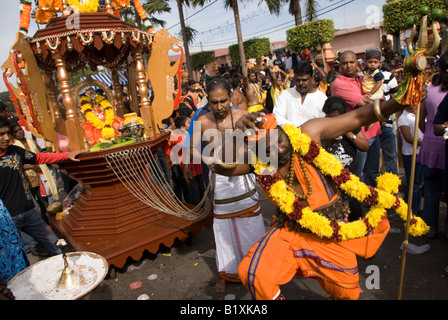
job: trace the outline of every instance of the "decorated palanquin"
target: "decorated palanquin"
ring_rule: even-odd
[[[181,92],[175,88],[175,83],[180,83],[182,58],[172,65],[168,55],[169,50],[182,53],[181,42],[164,30],[156,32],[151,26],[148,17],[139,0],[105,0],[103,6],[96,0],[39,0],[35,12],[35,21],[43,26],[32,37],[28,36],[33,0],[21,0],[19,32],[8,59],[2,66],[4,79],[15,105],[20,124],[37,137],[43,138],[53,151],[58,152],[63,141],[68,141],[68,148],[74,151],[83,151],[78,157],[80,161],[59,163],[59,168],[81,183],[86,190],[68,211],[50,217],[51,223],[59,235],[67,239],[74,250],[95,252],[106,258],[110,265],[121,268],[129,257],[138,260],[145,250],[155,253],[161,244],[171,246],[175,239],[185,240],[191,233],[198,233],[204,225],[211,227],[210,205],[206,198],[196,207],[183,203],[175,197],[154,152],[168,143],[170,133],[162,131],[162,120],[169,117],[179,101]],[[72,87],[69,75],[88,66],[91,71],[107,70],[111,73],[112,89],[101,81],[88,78]],[[119,11],[133,4],[142,22],[141,28],[122,21]],[[119,81],[119,71],[124,71],[127,77],[129,110],[124,107],[123,89]],[[149,96],[148,81],[156,97],[151,105]],[[148,58],[146,68],[143,57]],[[131,134],[125,141],[124,134]]]

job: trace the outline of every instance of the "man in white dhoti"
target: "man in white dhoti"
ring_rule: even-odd
[[[258,195],[253,182],[254,176],[249,175],[228,177],[216,174],[216,179],[214,205],[214,221],[213,225],[216,247],[216,259],[220,280],[214,288],[219,292],[223,292],[226,286],[226,282],[240,282],[237,272],[239,264],[249,250],[263,235],[266,231],[261,213],[261,208],[258,199]]]
[[[216,174],[215,179],[214,206],[214,222],[213,226],[216,246],[216,256],[217,266],[220,278],[215,287],[216,292],[225,292],[227,282],[239,282],[237,271],[240,262],[250,249],[265,233],[265,229],[253,176],[249,175],[229,177]],[[210,80],[207,84],[208,103],[212,111],[198,118],[198,123],[193,125],[200,125],[201,131],[201,137],[196,136],[196,131],[193,134],[191,147],[195,146],[198,140],[202,140],[202,134],[207,130],[218,130],[224,136],[226,130],[234,130],[234,123],[247,111],[231,107],[231,89],[229,83],[223,78],[218,77]],[[214,170],[213,156],[201,155],[204,162],[208,164],[210,169]]]

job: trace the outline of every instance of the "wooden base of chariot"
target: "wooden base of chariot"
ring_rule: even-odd
[[[175,216],[164,213],[147,205],[135,197],[118,178],[108,164],[105,158],[108,154],[125,150],[150,146],[155,155],[157,149],[167,138],[167,133],[154,139],[122,147],[114,148],[101,151],[84,153],[79,155],[80,162],[65,162],[60,164],[60,169],[67,172],[71,177],[90,187],[90,191],[83,193],[66,215],[61,220],[51,219],[51,223],[56,232],[67,240],[74,250],[93,252],[103,256],[110,264],[120,269],[125,265],[128,258],[139,260],[145,250],[155,254],[161,244],[168,247],[172,246],[176,238],[183,241],[191,234],[198,234],[204,226],[208,228],[212,228],[212,218],[211,214],[200,220],[185,220]]]

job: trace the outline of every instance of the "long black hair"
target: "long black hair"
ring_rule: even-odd
[[[8,119],[2,116],[0,116],[0,127],[4,127],[6,126],[10,127],[10,123]]]
[[[331,96],[326,100],[322,109],[323,112],[327,115],[335,111],[337,111],[341,114],[343,114],[347,112],[348,108],[348,106],[346,102],[342,97],[336,96]]]
[[[439,73],[437,76],[433,81],[433,85],[436,86],[441,85],[442,87],[442,91],[448,91],[448,52],[445,52],[440,58],[438,61],[438,67]]]

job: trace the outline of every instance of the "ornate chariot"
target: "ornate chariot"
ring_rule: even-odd
[[[183,241],[192,233],[198,233],[203,226],[211,227],[210,203],[206,198],[196,207],[183,203],[176,198],[160,167],[156,153],[169,139],[169,133],[162,131],[162,120],[170,117],[180,98],[181,67],[183,54],[179,40],[169,34],[166,30],[154,31],[139,1],[133,1],[141,20],[142,29],[125,22],[120,17],[120,10],[131,5],[125,0],[106,0],[102,6],[98,0],[81,1],[69,0],[41,0],[35,11],[36,23],[47,24],[31,37],[27,36],[32,8],[30,0],[21,0],[21,16],[20,29],[7,61],[2,65],[4,79],[15,105],[20,124],[28,129],[34,136],[43,138],[53,151],[60,152],[60,137],[67,137],[71,151],[90,150],[79,155],[80,162],[67,162],[59,164],[60,169],[82,183],[87,189],[62,219],[51,218],[51,223],[58,233],[65,238],[76,251],[87,251],[99,254],[107,260],[109,264],[119,268],[123,267],[128,257],[139,260],[145,250],[155,254],[161,244],[171,246],[176,238]],[[90,148],[82,124],[86,121],[79,103],[79,92],[90,87],[98,87],[105,92],[106,102],[113,107],[115,116],[124,117],[127,112],[138,114],[144,129],[140,141],[93,152]],[[89,78],[72,87],[70,83],[71,74],[87,65],[92,70],[105,69],[110,71],[113,84],[111,88],[98,81]],[[124,108],[122,90],[118,76],[119,70],[124,70],[128,81],[129,111]],[[181,59],[172,64],[167,54],[170,50],[181,54]],[[154,101],[150,103],[148,80],[154,93]],[[58,100],[58,93],[62,98],[62,106]]]

